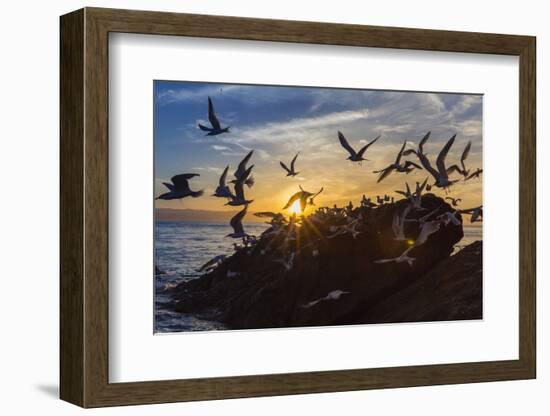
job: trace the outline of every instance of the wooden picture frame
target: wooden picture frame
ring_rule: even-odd
[[[342,391],[536,378],[535,278],[535,244],[536,207],[535,160],[536,96],[535,83],[536,43],[534,37],[522,36],[381,27],[123,10],[85,8],[60,17],[61,39],[61,175],[60,362],[60,395],[62,399],[83,407],[93,407]],[[305,43],[492,54],[514,55],[519,57],[520,187],[519,341],[519,359],[515,360],[298,373],[126,383],[109,383],[108,374],[108,60],[108,36],[110,32]]]

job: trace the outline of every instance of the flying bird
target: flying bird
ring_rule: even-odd
[[[427,156],[423,151],[423,147],[432,132],[428,132],[419,143],[416,153],[424,169],[428,171],[432,175],[435,180],[434,186],[446,189],[456,182],[456,180],[449,180],[447,170],[445,166],[445,160],[448,153],[453,144],[456,137],[456,134],[452,136],[442,148],[436,160],[436,170],[431,164]]]
[[[209,136],[213,136],[218,135],[224,133],[229,133],[230,126],[222,128],[219,121],[216,116],[215,113],[212,101],[210,97],[208,97],[208,118],[210,123],[212,127],[210,128],[203,125],[199,123],[198,126],[201,130],[208,132],[206,135]]]
[[[283,210],[288,209],[295,201],[299,200],[300,202],[300,207],[302,212],[304,212],[308,202],[308,198],[312,197],[314,194],[303,190],[300,185],[300,191],[292,195],[285,206],[284,205]]]
[[[445,197],[445,200],[449,200],[451,201],[451,205],[454,207],[458,206],[459,202],[463,201],[460,199],[462,198]]]
[[[289,176],[293,177],[299,174],[299,172],[296,172],[295,169],[295,163],[299,154],[298,152],[292,160],[290,166],[290,170],[284,162],[280,161],[280,164],[283,169],[287,172],[287,175],[285,176]]]
[[[465,178],[467,178],[469,174],[470,170],[466,168],[465,163],[466,160],[469,154],[471,147],[471,141],[469,141],[466,146],[461,156],[460,162],[461,166],[460,168],[457,164],[451,166],[447,169],[447,173],[450,174],[454,172],[457,172]]]
[[[347,159],[353,162],[360,162],[364,160],[369,160],[364,158],[363,156],[368,148],[378,140],[381,136],[378,136],[373,140],[364,146],[357,152],[352,148],[343,134],[338,130],[338,136],[340,143],[344,149],[346,149],[350,155]]]
[[[214,194],[212,196],[218,197],[229,198],[231,199],[235,197],[234,196],[231,192],[229,186],[226,185],[226,179],[229,167],[229,164],[224,170],[219,180],[219,183],[216,189]]]
[[[469,209],[459,210],[460,213],[468,214],[472,215],[471,216],[470,222],[472,223],[476,222],[481,221],[481,220],[483,216],[483,206],[479,206],[479,207]]]
[[[465,178],[466,181],[471,179],[474,178],[479,178],[481,174],[483,171],[483,169],[479,168],[477,168],[472,174]]]
[[[251,165],[244,173],[239,180],[233,181],[231,182],[235,182],[234,185],[235,195],[232,195],[230,199],[226,204],[227,205],[234,206],[247,205],[253,202],[253,200],[247,200],[244,193],[244,184],[249,180],[248,178],[254,165]]]
[[[379,175],[377,182],[378,183],[385,179],[387,177],[394,171],[407,174],[416,168],[421,170],[423,168],[415,163],[411,161],[405,161],[404,164],[401,164],[401,160],[407,142],[405,141],[402,146],[394,162],[385,168],[377,171],[373,171],[373,173],[378,173]]]
[[[198,270],[200,272],[205,271],[209,271],[217,266],[226,259],[226,255],[218,255],[213,258],[201,266]]]
[[[253,166],[253,165],[249,168],[247,168],[247,164],[253,154],[254,150],[250,150],[248,154],[242,159],[237,168],[234,174],[235,179],[230,182],[232,183],[236,183],[239,181],[245,182],[248,187],[252,187],[254,181],[252,177],[248,177]]]
[[[172,183],[162,182],[170,191],[160,195],[155,199],[167,200],[171,200],[180,199],[191,196],[191,197],[196,198],[202,196],[204,192],[203,190],[197,191],[193,191],[189,188],[189,184],[188,180],[192,178],[201,175],[193,173],[187,173],[174,176],[170,179]]]
[[[309,199],[309,204],[313,206],[315,206],[314,200],[319,194],[323,192],[324,188],[325,187],[321,187],[319,191],[311,196]],[[302,189],[301,187],[300,185],[300,189]]]
[[[237,238],[242,238],[244,239],[250,237],[244,230],[243,226],[242,221],[245,216],[247,212],[248,204],[243,209],[231,218],[230,224],[233,229],[233,233],[226,235],[226,237]]]

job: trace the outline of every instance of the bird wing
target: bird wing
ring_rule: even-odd
[[[174,185],[176,190],[181,191],[185,191],[189,190],[189,186],[188,179],[190,179],[196,176],[200,176],[197,174],[181,174],[175,176],[171,178],[171,180]]]
[[[439,154],[436,161],[436,165],[439,172],[442,177],[447,178],[447,174],[445,166],[445,159],[448,153],[454,142],[456,135],[455,133],[448,141],[442,149]]]
[[[288,168],[284,162],[280,161],[280,164],[283,169],[289,173],[291,172],[289,168]]]
[[[405,140],[395,160],[395,165],[399,165],[400,163],[401,158],[404,151],[406,145],[406,141]]]
[[[427,184],[428,179],[427,177],[419,187],[417,183],[417,188],[416,190],[417,196],[420,196],[423,191],[425,188]]]
[[[246,214],[247,212],[248,205],[244,205],[246,206],[239,212],[234,216],[231,218],[230,223],[231,227],[233,228],[235,233],[244,233],[244,228],[242,224],[242,220]]]
[[[219,186],[221,187],[225,187],[226,185],[226,179],[229,167],[229,165],[227,165],[222,174],[219,180]]]
[[[199,123],[198,122],[198,126],[201,130],[206,131],[211,131],[212,129],[205,126]]]
[[[319,195],[319,194],[323,192],[324,188],[325,187],[321,187],[319,191],[311,196],[312,199]]]
[[[405,170],[406,169],[411,166],[412,166],[420,170],[422,170],[422,167],[415,163],[411,161],[406,161],[404,165]]]
[[[461,157],[461,164],[464,171],[466,171],[465,163],[464,163],[465,161],[468,157],[471,147],[471,141],[469,141],[464,150]]]
[[[379,183],[384,179],[390,175],[394,169],[392,165],[389,166],[383,170],[381,172],[377,180],[377,183]]]
[[[242,201],[245,200],[244,193],[244,181],[240,181],[240,180],[236,182],[234,186],[235,191],[235,195],[237,199]]]
[[[347,140],[343,134],[339,131],[338,132],[338,137],[341,145],[349,152],[351,156],[355,156],[356,154],[355,150],[350,146]]]
[[[301,190],[290,197],[289,201],[287,203],[283,208],[284,209],[286,209],[290,207],[294,202],[300,198],[303,193]]]
[[[250,152],[243,158],[239,164],[237,169],[234,174],[234,176],[238,179],[243,175],[246,169],[246,165],[250,159],[254,151],[255,150],[250,150]]]
[[[294,172],[295,172],[295,163],[297,158],[299,154],[298,152],[292,160],[291,163],[291,171]]]
[[[211,124],[213,128],[217,130],[221,129],[221,126],[215,114],[213,105],[212,101],[210,97],[208,97],[208,117]]]
[[[162,184],[166,186],[170,191],[174,191],[175,189],[174,185],[172,183],[162,182]]]
[[[439,177],[439,172],[432,167],[430,162],[425,154],[421,152],[418,152],[418,156],[421,163],[424,169],[428,171],[434,178],[437,181]]]
[[[362,148],[361,148],[357,154],[360,157],[362,157],[365,152],[368,148],[369,147],[377,141],[381,136],[380,135],[375,138],[375,139],[368,143]]]
[[[308,195],[308,193],[303,193],[300,198],[300,206],[302,214],[304,212],[307,205],[307,199],[311,194]]]
[[[418,148],[420,153],[423,153],[423,147],[425,143],[426,143],[430,136],[431,132],[430,130],[421,140],[418,146]]]
[[[455,164],[446,169],[446,171],[448,175],[453,173],[456,172],[460,173],[463,171],[458,167],[459,166]]]

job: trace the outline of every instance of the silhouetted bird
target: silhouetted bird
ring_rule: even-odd
[[[164,182],[163,183],[169,190],[169,192],[160,195],[155,199],[168,200],[172,200],[185,198],[190,196],[194,198],[200,197],[204,192],[203,190],[197,191],[192,191],[189,187],[188,180],[192,178],[201,175],[193,173],[183,174],[177,175],[171,178],[172,183],[168,183]]]
[[[368,143],[364,146],[357,152],[352,148],[343,134],[338,130],[338,136],[340,143],[344,149],[346,149],[350,155],[347,159],[354,162],[360,162],[364,160],[368,160],[369,159],[362,158],[368,148],[378,140],[380,136],[376,137],[375,139]]]
[[[230,128],[229,126],[224,128],[222,128],[215,114],[214,109],[211,98],[208,96],[208,118],[210,123],[212,127],[210,128],[203,125],[199,123],[198,126],[201,130],[208,132],[206,135],[209,136],[213,136],[218,135],[224,133],[228,133]]]

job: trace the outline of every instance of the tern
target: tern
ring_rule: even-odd
[[[166,200],[170,200],[181,199],[190,196],[196,198],[202,196],[204,192],[203,190],[197,191],[193,191],[189,188],[189,184],[188,180],[192,178],[201,175],[193,173],[187,173],[174,176],[170,179],[172,183],[162,182],[169,190],[169,192],[159,195],[156,199]]]
[[[427,156],[423,150],[423,146],[427,141],[430,136],[431,132],[428,132],[419,143],[417,152],[415,152],[419,159],[424,169],[428,171],[432,175],[435,180],[434,186],[446,189],[458,181],[454,180],[449,180],[446,167],[445,166],[445,160],[448,153],[453,144],[456,137],[456,134],[452,136],[442,148],[437,158],[436,163],[437,169],[433,168]]]
[[[481,174],[483,171],[483,169],[479,168],[477,168],[472,174],[465,178],[466,181],[471,179],[474,178],[479,178]]]
[[[307,303],[308,304],[301,305],[302,308],[310,308],[319,303],[320,302],[331,300],[338,300],[341,296],[346,294],[350,294],[351,292],[344,291],[340,290],[336,290],[329,292],[326,296]]]
[[[295,169],[295,163],[299,154],[298,152],[292,160],[290,166],[290,170],[284,162],[280,161],[280,164],[283,169],[287,172],[287,175],[285,176],[289,176],[293,177],[299,174],[299,172],[296,172]]]
[[[208,118],[210,123],[212,127],[210,128],[203,125],[199,123],[198,126],[201,130],[208,132],[206,135],[209,136],[213,136],[218,135],[224,133],[229,133],[230,126],[222,128],[215,114],[214,109],[211,98],[208,96]]]
[[[226,184],[226,179],[229,167],[229,164],[224,170],[219,180],[219,183],[216,189],[214,194],[211,196],[228,198],[232,199],[236,197],[231,193],[230,189]]]
[[[471,141],[469,141],[465,147],[460,160],[461,167],[460,168],[457,164],[451,166],[447,169],[447,173],[449,174],[455,172],[459,173],[461,175],[465,178],[468,177],[470,171],[466,168],[465,164],[465,160],[466,160],[469,154],[471,147]]]
[[[297,200],[301,201],[300,202],[300,207],[302,212],[304,212],[308,202],[308,198],[311,198],[314,194],[303,190],[300,185],[300,191],[292,195],[285,206],[284,205],[283,210],[287,209]]]
[[[445,197],[445,200],[449,200],[451,201],[451,205],[454,207],[458,206],[459,202],[463,201],[459,198]]]
[[[481,221],[481,220],[483,216],[483,206],[479,206],[479,207],[469,209],[459,210],[460,213],[468,214],[472,215],[471,216],[470,222],[472,223],[476,222]]]
[[[244,193],[244,186],[251,171],[254,165],[252,165],[245,173],[242,177],[242,180],[238,180],[234,185],[235,193],[231,198],[225,205],[236,206],[247,205],[253,202],[253,200],[246,200]]]
[[[309,199],[309,203],[310,205],[315,206],[314,200],[319,194],[323,192],[324,188],[325,187],[321,187],[319,191],[311,196]],[[302,189],[300,185],[300,189]]]
[[[247,212],[248,204],[243,209],[231,218],[230,224],[233,229],[233,233],[226,235],[226,237],[237,238],[242,238],[244,239],[250,236],[244,231],[242,221],[245,216]]]
[[[338,130],[338,136],[341,146],[346,149],[350,155],[347,159],[353,162],[360,162],[364,160],[369,160],[364,158],[363,156],[368,148],[378,140],[381,136],[378,136],[373,140],[364,146],[357,152],[352,148],[343,134]]]
[[[416,168],[421,170],[423,168],[415,163],[411,161],[405,161],[403,165],[400,163],[407,142],[405,141],[402,146],[394,162],[385,168],[377,171],[373,171],[373,173],[379,173],[379,177],[377,178],[377,184],[387,177],[394,171],[407,174]]]
[[[250,150],[250,152],[242,159],[237,168],[234,174],[235,179],[230,182],[236,184],[239,180],[243,182],[249,187],[253,187],[254,181],[252,177],[248,177],[252,168],[254,165],[248,168],[246,166],[252,155],[255,150]]]

